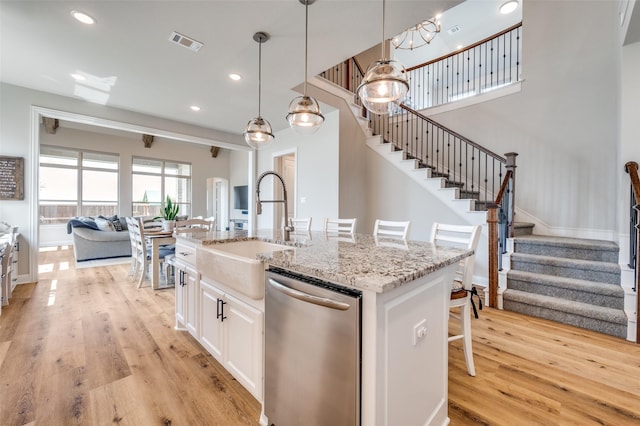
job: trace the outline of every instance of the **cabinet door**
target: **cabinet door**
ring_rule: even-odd
[[[222,302],[224,299],[224,294],[205,280],[201,280],[199,287],[199,341],[218,361],[223,362],[222,336],[223,326],[227,321],[221,321],[218,317],[223,307]]]
[[[198,307],[196,302],[198,294],[199,280],[199,273],[194,268],[187,266],[186,269],[185,286],[185,290],[184,294],[185,298],[184,304],[186,308],[185,316],[186,328],[197,340],[198,336]]]
[[[186,271],[186,267],[183,263],[176,262],[175,267],[175,311],[176,321],[175,330],[186,330],[187,297],[186,296],[187,289],[186,284],[187,278]]]
[[[226,318],[223,323],[225,327],[225,341],[226,357],[225,366],[239,382],[253,394],[259,401],[263,400],[263,313],[234,297],[227,294],[226,296],[228,303],[225,307]]]

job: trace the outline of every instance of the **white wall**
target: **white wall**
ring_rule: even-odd
[[[432,116],[435,120],[499,154],[514,151],[520,154],[517,159],[517,206],[540,220],[551,232],[616,238],[616,207],[619,203],[617,188],[618,177],[621,172],[615,156],[619,138],[620,90],[620,52],[617,2],[603,1],[575,2],[553,2],[538,0],[527,0],[523,6],[523,83],[521,92],[487,102]]]
[[[617,171],[623,170],[625,162],[634,161],[640,164],[640,120],[638,120],[638,109],[640,102],[640,81],[638,77],[640,73],[640,43],[635,43],[622,48],[622,83],[621,106],[622,111],[621,118],[621,142],[617,164]],[[629,214],[630,208],[629,195],[630,181],[627,173],[618,173],[619,185],[618,197],[621,201],[619,211],[619,231],[621,235],[621,262],[628,262]]]
[[[338,153],[339,117],[339,111],[333,111],[325,114],[325,121],[317,133],[307,136],[299,135],[289,128],[276,133],[274,141],[271,145],[258,151],[257,158],[257,175],[274,168],[273,156],[292,149],[296,149],[297,169],[297,190],[296,211],[298,217],[312,217],[312,229],[321,230],[324,217],[338,217],[339,189]],[[257,229],[273,228],[273,206],[269,204],[263,204],[263,213],[257,219]],[[267,176],[262,182],[260,190],[262,199],[272,199],[274,178]],[[306,198],[306,203],[301,203],[301,198]]]

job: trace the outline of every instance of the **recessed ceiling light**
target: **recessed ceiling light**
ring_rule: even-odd
[[[455,49],[459,50],[463,48],[463,45],[457,45],[457,48]]]
[[[72,12],[71,10],[71,15],[77,20],[82,23],[90,25],[95,23],[95,19],[85,13],[73,10]]]
[[[230,75],[229,73],[229,78],[235,81],[241,80],[242,78],[242,76],[236,73],[231,73]]]
[[[518,2],[514,0],[511,0],[506,2],[500,6],[499,10],[501,14],[507,14],[511,13],[516,10],[518,6]]]
[[[78,73],[72,73],[71,76],[77,81],[85,81],[86,79],[87,78],[83,75]]]
[[[193,111],[200,111],[201,108],[200,107],[196,105],[192,105],[191,107],[190,105],[190,109]]]

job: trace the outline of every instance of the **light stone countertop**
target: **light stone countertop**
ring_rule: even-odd
[[[263,241],[292,246],[292,249],[259,254],[257,257],[273,266],[362,290],[369,290],[381,293],[385,292],[433,272],[473,254],[471,250],[437,247],[427,242],[390,239],[378,239],[372,235],[356,234],[353,238],[349,236],[339,238],[326,236],[321,232],[300,235],[292,234],[291,241],[285,242],[280,231],[262,230],[252,234],[246,231],[232,231],[185,234],[179,234],[176,238],[181,238],[201,246],[215,248],[215,244],[259,239]]]

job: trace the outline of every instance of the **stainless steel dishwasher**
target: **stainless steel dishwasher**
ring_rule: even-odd
[[[361,296],[361,292],[316,279],[298,275],[281,269],[271,268],[265,274],[265,388],[264,409],[270,425],[278,426],[347,425],[360,425]]]

